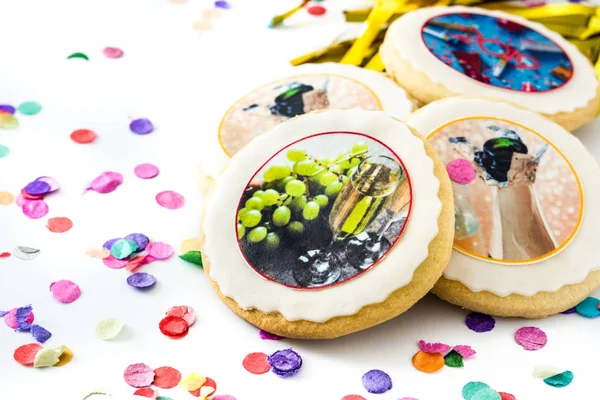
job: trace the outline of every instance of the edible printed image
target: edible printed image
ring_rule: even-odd
[[[422,34],[425,44],[434,56],[457,71],[481,83],[515,91],[532,92],[550,91],[563,85],[570,79],[573,73],[572,63],[564,51],[550,39],[528,27],[512,21],[474,13],[460,13],[437,16],[429,20],[422,28]]]
[[[380,110],[381,106],[378,97],[366,86],[356,80],[334,75],[308,75],[292,78],[286,78],[264,86],[252,92],[241,99],[230,108],[224,117],[219,128],[219,140],[224,151],[230,156],[234,154],[255,137],[269,130],[287,119],[313,111],[329,109],[343,109],[360,108],[370,110]]]
[[[528,263],[544,259],[564,248],[576,233],[582,219],[583,199],[580,183],[569,161],[554,146],[532,130],[508,121],[486,118],[473,118],[450,123],[430,135],[429,140],[445,163],[452,181],[455,200],[455,248],[474,257],[509,263]]]
[[[237,232],[240,249],[249,266],[266,279],[297,289],[318,288],[338,284],[358,276],[376,265],[386,254],[401,236],[410,213],[411,203],[410,180],[400,159],[385,145],[365,135],[341,132],[314,135],[294,143],[279,151],[260,168],[250,181],[241,197],[237,214]]]

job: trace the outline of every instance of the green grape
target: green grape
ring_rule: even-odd
[[[338,174],[342,173],[342,169],[340,165],[336,164],[334,165],[333,165],[328,168],[330,172],[336,173]]]
[[[238,221],[241,221],[245,214],[246,214],[247,210],[246,208],[243,208],[238,211]]]
[[[261,190],[259,190],[253,193],[253,197],[256,197],[262,199],[262,195],[263,196],[265,192]]]
[[[263,177],[266,182],[271,182],[276,180],[285,178],[291,174],[290,168],[286,166],[272,166],[265,171]]]
[[[355,144],[354,144],[351,149],[351,152],[353,155],[361,153],[368,151],[368,144],[365,142],[359,142]]]
[[[337,164],[341,169],[348,169],[350,166],[350,164],[348,160],[347,159],[349,158],[349,154],[347,153],[343,153],[345,154],[341,154],[336,158]],[[340,161],[343,160],[345,161]]]
[[[318,217],[319,212],[320,208],[318,204],[314,201],[309,201],[311,202],[308,202],[303,210],[303,218],[307,220],[313,220]]]
[[[296,162],[305,160],[307,155],[305,151],[303,150],[298,150],[292,149],[287,152],[287,158],[291,161]]]
[[[243,237],[245,233],[245,229],[243,225],[239,223],[237,225],[237,230],[238,240],[243,238]]]
[[[251,197],[253,198],[248,199],[245,204],[245,208],[251,210],[256,210],[260,211],[264,208],[265,204],[263,200],[261,198],[255,197]]]
[[[306,196],[295,197],[291,202],[292,207],[294,211],[299,212],[303,210],[307,203],[307,199]]]
[[[327,186],[332,183],[336,181],[338,179],[336,174],[331,172],[326,172],[326,173],[322,175],[319,181],[319,183],[323,186]]]
[[[267,230],[266,228],[261,226],[262,227],[257,227],[251,230],[248,235],[248,240],[251,242],[256,243],[260,242],[266,238],[267,234]]]
[[[281,180],[281,182],[280,182],[283,187],[290,181],[296,179],[292,176],[287,176],[287,177]]]
[[[266,239],[266,246],[271,249],[274,249],[278,247],[280,243],[280,239],[276,232],[271,232],[267,234]]]
[[[294,172],[300,175],[306,176],[310,176],[315,173],[318,169],[318,168],[314,160],[307,159],[302,161],[297,162],[294,166]]]
[[[343,183],[339,181],[337,181],[332,183],[326,187],[324,192],[326,196],[332,197],[336,196],[340,191],[343,185]]]
[[[272,219],[274,224],[279,227],[286,226],[289,222],[291,217],[291,213],[290,209],[286,206],[281,206],[276,209],[273,213]]]
[[[344,183],[344,184],[348,181],[348,177],[344,175],[342,175],[340,179],[341,179],[342,183]]]
[[[325,167],[326,167],[330,166],[333,162],[334,161],[329,158],[323,158],[318,160],[319,164]]]
[[[346,176],[350,177],[351,176],[357,171],[357,167],[354,167],[350,169],[346,172]]]
[[[325,195],[317,195],[316,197],[315,195],[314,202],[315,202],[320,206],[318,207],[323,208],[327,206],[329,202],[329,198]]]
[[[288,232],[289,232],[294,236],[299,236],[303,234],[304,232],[304,226],[301,222],[297,221],[294,221],[289,224],[287,228]]]
[[[350,168],[356,167],[360,164],[361,160],[360,159],[355,157],[350,160]]]
[[[241,220],[243,226],[246,227],[254,227],[259,224],[262,218],[262,215],[260,211],[256,210],[248,210],[245,214]]]
[[[279,199],[280,195],[276,190],[272,189],[267,189],[263,194],[261,198],[265,205],[268,206],[274,205]]]
[[[305,193],[306,189],[306,184],[303,182],[299,180],[291,180],[286,184],[285,188],[285,192],[291,196],[301,196]]]

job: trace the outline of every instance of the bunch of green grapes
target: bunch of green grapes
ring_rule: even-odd
[[[331,206],[345,183],[365,157],[369,146],[364,142],[358,142],[349,151],[341,154],[334,159],[310,157],[304,150],[290,149],[286,155],[292,166],[280,165],[270,166],[263,174],[264,183],[259,187],[255,187],[253,192],[250,186],[251,195],[240,207],[238,214],[237,234],[240,241],[263,245],[269,249],[276,249],[285,236],[296,240],[306,234],[307,226],[319,217],[328,218]]]

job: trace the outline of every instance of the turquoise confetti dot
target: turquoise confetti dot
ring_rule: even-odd
[[[34,115],[40,112],[42,108],[42,106],[38,103],[34,101],[29,101],[31,102],[25,102],[21,104],[17,107],[18,112],[25,115]]]
[[[0,145],[0,158],[6,157],[10,152],[9,148],[3,145]]]
[[[600,309],[598,309],[599,303],[600,305],[600,300],[596,298],[592,297],[588,297],[580,303],[575,307],[576,312],[581,315],[588,318],[595,318],[600,316]]]
[[[470,400],[502,400],[502,398],[498,392],[493,389],[489,387],[478,391],[472,396]]]
[[[463,388],[462,393],[462,397],[466,400],[472,400],[474,395],[478,392],[485,389],[490,389],[490,387],[486,384],[482,382],[468,382]]]
[[[126,258],[136,251],[138,248],[137,244],[133,241],[125,239],[120,239],[115,242],[112,246],[110,251],[112,256],[117,259],[121,260]]]
[[[173,400],[172,398],[164,396],[160,396],[155,400]]]
[[[568,371],[565,371],[560,374],[544,379],[544,382],[549,385],[555,387],[559,388],[564,387],[568,385],[572,382],[574,375],[571,371],[567,370]]]

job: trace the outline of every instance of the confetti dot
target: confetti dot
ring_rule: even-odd
[[[544,382],[549,385],[555,387],[559,388],[564,387],[568,385],[573,381],[574,376],[572,372],[567,370],[557,375],[544,379]]]
[[[81,293],[80,289],[78,285],[72,281],[68,280],[60,280],[55,282],[51,283],[50,287],[53,297],[57,300],[62,303],[72,303],[80,297]]]
[[[31,182],[24,187],[23,189],[25,193],[34,196],[38,196],[43,195],[51,191],[51,185],[43,181],[36,180],[36,181]]]
[[[65,346],[63,353],[59,356],[59,360],[55,365],[54,363],[53,367],[58,367],[63,366],[67,364],[72,360],[73,356],[73,352],[70,348]]]
[[[123,239],[125,239],[133,242],[137,245],[137,249],[136,252],[139,252],[145,250],[150,241],[148,237],[146,235],[139,233],[133,233],[128,235]],[[112,247],[112,245],[109,246]]]
[[[202,254],[200,251],[190,251],[186,253],[179,256],[179,258],[189,263],[203,267]]]
[[[422,340],[419,341],[419,346],[421,350],[422,351],[428,353],[440,353],[444,354],[450,351],[451,347],[448,345],[440,343],[429,343]]]
[[[50,187],[49,193],[57,191],[60,187],[58,183],[54,178],[46,176],[41,176],[43,177],[38,177],[35,181],[47,183]]]
[[[114,238],[109,240],[108,240],[103,244],[103,248],[105,248],[111,251],[112,245],[123,238]]]
[[[166,313],[167,316],[174,316],[179,317],[185,320],[188,326],[193,325],[196,319],[195,313],[192,307],[186,306],[176,306],[169,308]]]
[[[197,21],[192,25],[193,29],[197,30],[202,31],[210,30],[212,28],[212,24],[210,20],[204,19],[205,20],[201,20]]]
[[[17,329],[19,326],[16,316],[16,311],[17,313],[18,308],[14,308],[10,310],[4,315],[4,321],[7,326],[12,329]],[[27,324],[31,324],[34,320],[34,316],[33,312],[30,311],[27,316],[25,321]]]
[[[18,258],[27,261],[35,259],[40,253],[40,250],[24,246],[18,246],[13,250],[13,254]]]
[[[42,106],[38,103],[34,101],[28,101],[30,102],[25,102],[21,104],[17,107],[17,111],[22,114],[27,115],[34,115],[40,112],[42,108]]]
[[[30,201],[25,201],[21,207],[23,214],[32,219],[38,219],[44,217],[49,212],[49,208],[47,204],[42,200],[28,200]]]
[[[86,190],[92,190],[98,193],[104,194],[109,193],[113,191],[123,182],[123,178],[122,174],[115,172],[108,171],[102,173],[89,184]]]
[[[7,192],[0,192],[0,205],[9,205],[13,203],[14,201],[14,197],[11,193]]]
[[[174,251],[172,246],[166,243],[162,242],[150,242],[146,248],[146,252],[153,257],[158,260],[163,260],[167,259],[171,257]]]
[[[560,369],[558,367],[550,366],[536,366],[533,370],[533,376],[537,378],[541,378],[543,379],[556,375],[560,373]]]
[[[67,346],[61,345],[55,345],[57,346],[52,346],[41,349],[36,355],[33,366],[36,368],[40,368],[52,366],[56,364],[60,361],[60,357],[63,353],[66,347]]]
[[[228,395],[216,395],[211,398],[211,400],[237,400],[234,396]]]
[[[123,50],[119,48],[113,47],[107,47],[103,49],[103,54],[108,58],[112,59],[116,59],[121,58],[124,54]]]
[[[3,252],[1,253],[0,254],[0,258],[6,258],[10,257],[11,253],[7,252]]]
[[[302,366],[302,359],[299,354],[291,349],[287,349],[281,350],[275,352],[268,357],[268,361],[272,368],[272,371],[277,375],[283,377],[289,377],[294,375],[298,373]]]
[[[183,196],[178,193],[174,191],[164,191],[157,194],[155,198],[158,204],[165,208],[172,209],[178,209],[184,206],[185,200]]]
[[[59,233],[63,233],[69,230],[73,227],[73,223],[69,218],[63,217],[55,217],[49,219],[47,223],[47,228],[52,232]]]
[[[127,284],[135,288],[142,289],[146,289],[152,287],[156,282],[156,278],[152,275],[147,273],[139,272],[140,273],[135,273],[131,275],[127,278]]]
[[[570,308],[560,313],[563,314],[572,314],[577,312],[575,308],[576,307],[571,307],[573,308]]]
[[[264,353],[258,352],[250,353],[244,358],[242,363],[243,367],[249,372],[253,374],[263,374],[270,371],[271,367],[268,361],[268,355]]]
[[[155,177],[159,174],[159,170],[155,165],[146,163],[145,164],[141,164],[136,166],[134,169],[134,174],[138,177],[142,179],[150,179]]]
[[[231,6],[227,1],[221,0],[219,0],[214,2],[215,7],[223,9],[230,9],[231,7]]]
[[[260,330],[259,333],[259,337],[263,340],[280,340],[285,338],[283,337],[278,335],[262,330]]]
[[[520,345],[526,350],[537,350],[542,348],[546,345],[547,341],[547,337],[545,333],[540,328],[529,326],[531,327],[523,327],[517,330],[514,335],[515,341]]]
[[[10,152],[9,148],[3,145],[0,145],[0,158],[6,157]]]
[[[176,369],[168,366],[164,366],[154,370],[155,377],[154,378],[154,385],[160,388],[169,389],[174,387],[178,385],[181,380],[182,376],[180,372]]]
[[[474,312],[468,315],[465,322],[468,328],[473,331],[480,333],[487,332],[491,331],[495,325],[495,319],[488,315],[480,313]]]
[[[106,258],[110,256],[110,252],[107,248],[104,248],[100,249],[92,249],[86,250],[86,252],[85,253],[91,257],[98,259],[102,259]]]
[[[465,400],[475,400],[474,396],[480,392],[485,393],[485,391],[492,390],[488,385],[482,382],[470,382],[463,386],[462,395]],[[487,400],[492,398],[486,397],[482,397],[482,400]],[[479,400],[479,397],[475,398]]]
[[[14,129],[18,127],[18,121],[12,114],[4,113],[0,113],[0,128],[3,129]]]
[[[107,318],[100,321],[97,325],[95,329],[95,333],[98,338],[102,340],[110,340],[118,336],[122,330],[124,326],[122,322],[115,318]]]
[[[162,333],[167,336],[174,337],[182,337],[188,334],[188,324],[183,318],[175,316],[167,316],[161,320],[159,324],[159,328]],[[191,390],[195,390],[195,388]]]
[[[374,369],[367,372],[362,376],[362,383],[366,390],[370,393],[380,394],[386,392],[392,388],[392,380],[388,374],[378,369]]]
[[[444,361],[446,366],[456,368],[461,368],[464,366],[463,361],[463,357],[457,352],[453,350],[452,350],[445,356],[444,357]]]
[[[14,107],[10,105],[0,105],[0,112],[8,113],[10,114],[14,114],[16,110],[15,107]]]
[[[39,351],[43,349],[43,347],[36,343],[27,344],[19,347],[14,351],[13,357],[18,363],[24,365],[29,366],[33,365],[36,356]]]
[[[342,397],[341,400],[368,400],[362,396],[353,394],[349,395],[347,395]]]
[[[154,129],[154,127],[150,120],[145,118],[140,118],[142,119],[137,119],[133,120],[130,124],[130,130],[134,133],[139,135],[143,135],[151,133]]]
[[[91,143],[95,140],[97,136],[95,132],[91,130],[87,129],[81,129],[73,131],[70,135],[70,137],[74,142],[82,144],[86,144]]]
[[[137,389],[133,394],[137,396],[146,397],[150,398],[155,399],[156,395],[155,391],[151,388],[139,388],[141,389]]]
[[[501,400],[517,400],[515,396],[511,394],[503,392],[498,392],[498,393],[500,396]]]
[[[210,397],[210,396],[216,392],[216,386],[217,386],[215,381],[209,377],[206,377],[206,379],[204,383],[198,389],[189,392],[192,396],[201,398],[202,399]]]
[[[431,373],[435,372],[441,369],[445,364],[444,357],[439,353],[427,353],[420,351],[413,356],[412,361],[414,367],[418,370],[422,372]]]
[[[147,365],[143,363],[136,363],[128,366],[125,370],[123,376],[126,383],[131,386],[135,388],[147,387],[151,385],[154,379],[154,370]]]
[[[459,158],[454,160],[447,164],[446,168],[448,173],[451,180],[459,184],[465,185],[471,182],[475,179],[476,174],[473,166],[470,161],[463,158]]]
[[[325,7],[319,5],[315,5],[307,8],[307,11],[310,15],[317,16],[325,15],[326,11]]]
[[[120,239],[113,243],[110,249],[111,255],[115,258],[120,260],[124,259],[128,257],[133,253],[137,251],[138,247],[134,241],[125,239]]]
[[[595,318],[600,316],[600,309],[597,307],[600,307],[600,300],[596,298],[592,297],[587,297],[585,300],[578,304],[575,308],[578,314],[588,318]]]
[[[69,59],[73,59],[77,58],[86,60],[87,62],[89,59],[89,57],[85,54],[80,52],[76,52],[71,54],[66,58]]]
[[[31,334],[36,341],[40,343],[44,343],[52,336],[51,332],[40,326],[35,324],[30,326],[29,330]]]
[[[193,391],[198,389],[206,382],[206,378],[203,375],[193,372],[185,378],[179,383],[179,387],[180,387],[187,391]]]
[[[103,263],[108,267],[112,269],[118,269],[123,268],[127,265],[129,261],[127,259],[119,260],[109,255],[108,257],[104,258],[103,259]]]

